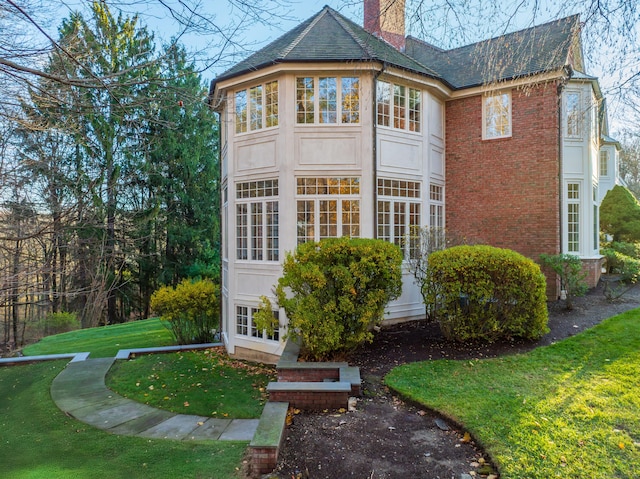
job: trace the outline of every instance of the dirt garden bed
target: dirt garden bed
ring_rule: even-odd
[[[348,358],[350,364],[360,367],[363,380],[363,395],[353,412],[303,413],[296,415],[292,425],[287,428],[285,441],[275,473],[267,477],[283,479],[335,479],[339,478],[372,479],[460,479],[465,474],[475,473],[479,477],[487,477],[495,473],[491,467],[489,457],[471,440],[465,440],[464,430],[430,412],[405,403],[391,393],[383,384],[384,375],[396,366],[410,362],[444,358],[455,359],[485,358],[522,352],[566,338],[586,329],[609,317],[640,306],[640,287],[635,287],[620,299],[611,303],[606,300],[600,287],[593,290],[585,297],[576,299],[574,311],[565,311],[562,303],[549,303],[550,318],[549,325],[551,331],[537,342],[502,342],[491,344],[461,345],[444,340],[435,325],[418,322],[408,323],[381,331],[372,344],[359,350]]]

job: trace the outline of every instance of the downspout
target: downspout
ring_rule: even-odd
[[[378,177],[377,172],[377,79],[385,72],[385,63],[383,63],[381,69],[373,76],[372,91],[372,154],[373,176],[373,238],[378,239],[378,225],[377,206],[378,198],[377,181]]]
[[[557,87],[558,103],[557,113],[558,117],[558,140],[559,180],[559,195],[558,199],[559,203],[559,253],[563,254],[563,226],[564,212],[563,205],[564,191],[563,187],[564,183],[563,172],[563,108],[562,93],[565,86],[572,76],[573,70],[570,65],[565,65],[564,69],[565,73],[562,77]],[[562,300],[564,285],[560,284],[560,296]]]
[[[560,82],[557,87],[558,103],[557,113],[558,117],[558,138],[559,182],[559,237],[559,253],[563,253],[563,220],[564,216],[563,201],[564,190],[563,187],[564,182],[563,173],[563,105],[562,96],[563,90],[573,73],[573,68],[569,65],[565,65],[563,68],[565,73],[561,78]]]

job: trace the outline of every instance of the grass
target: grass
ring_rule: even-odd
[[[386,383],[404,396],[440,412],[461,424],[479,441],[500,469],[502,479],[570,478],[625,478],[640,477],[640,310],[634,310],[612,318],[589,330],[559,343],[524,354],[488,360],[459,361],[443,360],[410,364],[394,369],[386,378]]]
[[[239,477],[235,468],[240,466],[247,442],[188,442],[165,440],[156,440],[112,435],[98,430],[68,417],[58,410],[51,400],[49,392],[51,381],[65,367],[65,360],[35,364],[0,368],[0,476],[4,479],[90,479],[117,478],[138,479],[203,478],[230,479]]]
[[[120,349],[127,349],[164,346],[176,344],[170,331],[162,325],[159,319],[155,318],[121,324],[73,331],[46,337],[37,343],[24,348],[23,353],[28,356],[80,352],[91,352],[90,358],[107,357],[114,357]]]
[[[275,381],[275,368],[230,359],[223,350],[216,348],[210,350],[141,356],[133,360],[116,362],[107,376],[107,386],[120,394],[146,404],[178,413],[191,414],[223,418],[259,418],[267,398],[266,386],[269,381]]]

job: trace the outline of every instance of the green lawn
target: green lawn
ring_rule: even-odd
[[[115,325],[78,330],[46,337],[37,343],[24,348],[23,353],[30,356],[35,355],[57,354],[79,352],[91,352],[90,358],[107,357],[114,357],[120,349],[127,349],[164,346],[176,344],[170,331],[162,325],[159,319],[154,318]]]
[[[51,381],[65,365],[65,360],[0,368],[0,476],[4,479],[102,479],[106,478],[123,479],[170,479],[198,478],[229,479],[238,477],[236,468],[240,466],[247,442],[187,442],[167,440],[153,440],[112,435],[93,428],[66,416],[52,402],[49,392]]]
[[[487,360],[459,361],[442,360],[410,364],[394,369],[386,378],[386,383],[404,396],[437,410],[461,424],[481,443],[500,469],[502,479],[584,478],[599,479],[640,477],[640,310],[634,310],[610,319],[590,330],[551,346],[540,348],[526,354]]]
[[[157,407],[178,413],[199,415],[223,418],[259,418],[267,398],[266,387],[269,381],[276,381],[275,368],[231,359],[222,350],[212,350],[146,355],[127,361],[118,361],[111,369],[107,377],[107,386],[124,396]]]

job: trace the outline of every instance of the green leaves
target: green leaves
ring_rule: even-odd
[[[382,320],[385,304],[401,295],[401,251],[394,245],[380,240],[337,238],[301,244],[294,254],[288,254],[285,260],[283,277],[279,279],[276,291],[277,300],[280,307],[284,308],[289,319],[289,331],[302,337],[303,345],[309,355],[317,359],[322,359],[334,354],[351,350],[363,342],[372,340],[371,328]]]

